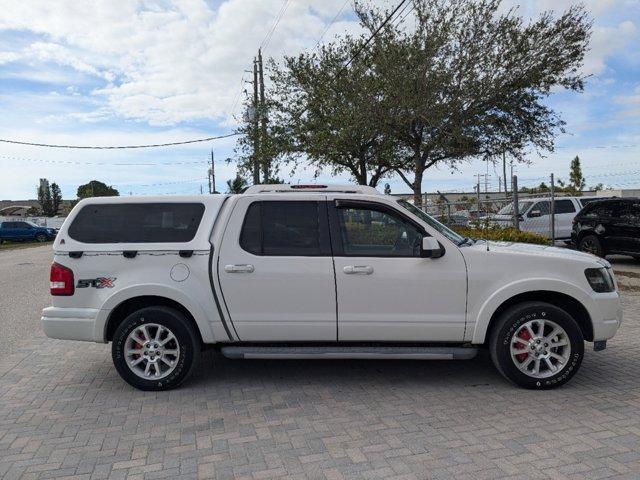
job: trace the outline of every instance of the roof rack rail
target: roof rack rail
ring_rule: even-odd
[[[332,193],[348,193],[374,195],[381,195],[374,187],[363,185],[336,185],[314,184],[267,184],[265,185],[257,185],[251,186],[244,192],[245,194],[268,193],[307,193],[311,192]]]

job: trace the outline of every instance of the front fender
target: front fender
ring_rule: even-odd
[[[197,302],[195,302],[182,291],[162,284],[145,284],[143,285],[136,285],[124,288],[116,292],[106,300],[100,310],[95,323],[94,338],[98,341],[104,342],[106,338],[106,330],[108,317],[114,309],[123,302],[136,297],[147,296],[165,297],[178,303],[184,307],[193,317],[200,331],[202,338],[205,343],[209,343],[214,342],[214,337],[212,329],[204,310]]]
[[[519,280],[508,284],[494,292],[485,302],[481,304],[477,310],[470,312],[469,318],[474,322],[472,328],[473,330],[472,343],[477,344],[485,343],[487,332],[492,316],[503,303],[518,295],[535,291],[551,291],[561,293],[569,296],[581,303],[586,309],[592,321],[598,316],[598,312],[594,299],[580,287],[569,282],[564,281],[552,278],[542,278],[544,277]]]

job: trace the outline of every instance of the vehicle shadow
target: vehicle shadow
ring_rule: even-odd
[[[290,387],[307,385],[341,387],[360,385],[396,386],[426,384],[450,388],[455,385],[473,387],[506,383],[494,368],[487,351],[480,351],[477,357],[471,360],[443,361],[407,360],[357,360],[351,359],[337,360],[232,360],[214,352],[204,352],[196,370],[186,386],[197,388],[214,388],[220,386],[252,386],[270,384],[275,387]]]

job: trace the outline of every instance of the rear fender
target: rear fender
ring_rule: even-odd
[[[98,315],[95,325],[94,338],[101,339],[104,343],[106,336],[106,329],[108,317],[114,309],[123,302],[136,297],[149,296],[164,297],[180,304],[192,315],[198,327],[204,343],[213,343],[215,339],[213,332],[212,326],[202,306],[192,300],[180,290],[161,284],[147,284],[124,288],[116,292],[105,301]]]

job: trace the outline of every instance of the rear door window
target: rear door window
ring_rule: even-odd
[[[72,239],[84,243],[182,243],[191,241],[195,237],[205,209],[204,205],[200,203],[125,203],[121,204],[97,204],[84,206],[76,216],[69,228],[68,233]]]
[[[556,215],[557,214],[573,213],[576,211],[573,202],[570,200],[555,200],[554,205]]]
[[[326,209],[326,202],[308,201],[258,201],[251,204],[247,211],[240,237],[240,246],[246,251],[255,255],[276,256],[331,256]]]

